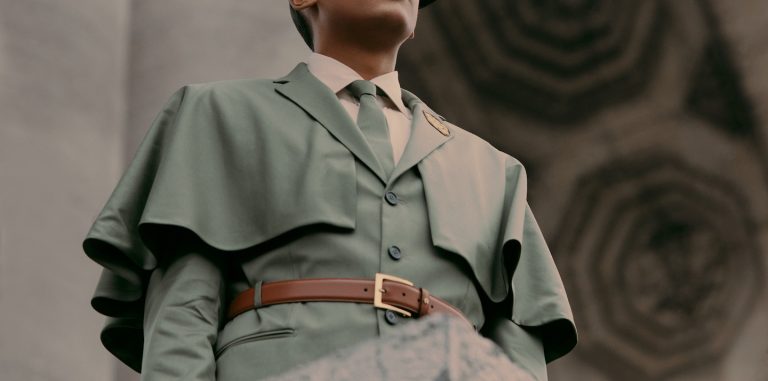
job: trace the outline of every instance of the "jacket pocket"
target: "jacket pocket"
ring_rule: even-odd
[[[227,343],[217,350],[215,354],[215,358],[218,359],[225,351],[234,346],[246,343],[277,338],[293,336],[295,333],[295,329],[291,328],[280,328],[280,329],[258,332],[246,335],[231,341]]]

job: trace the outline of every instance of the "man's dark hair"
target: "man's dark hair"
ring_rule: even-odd
[[[313,43],[313,37],[311,28],[309,23],[303,15],[289,6],[291,12],[291,16],[295,26],[306,43],[310,49],[314,50]]]

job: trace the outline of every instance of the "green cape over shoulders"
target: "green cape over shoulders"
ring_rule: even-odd
[[[153,122],[129,166],[85,238],[82,246],[89,257],[104,267],[91,302],[94,309],[108,317],[100,338],[107,349],[137,372],[141,369],[144,305],[148,280],[161,255],[176,243],[177,232],[196,238],[221,254],[247,249],[308,224],[327,224],[343,229],[355,229],[356,190],[354,156],[297,105],[275,89],[287,82],[305,83],[317,92],[319,81],[308,76],[305,65],[301,64],[280,81],[246,79],[185,86],[174,93]],[[512,300],[509,319],[520,326],[540,327],[544,335],[544,347],[548,362],[569,352],[577,342],[573,317],[557,270],[527,203],[525,170],[519,162],[472,134],[446,122],[455,136],[417,163],[425,188],[433,244],[464,257],[488,298],[499,305]],[[402,91],[409,104],[421,102],[413,94]],[[322,97],[335,96],[328,90]]]

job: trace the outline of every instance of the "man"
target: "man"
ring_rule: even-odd
[[[394,68],[399,47],[413,35],[419,8],[431,3],[412,0],[289,0],[295,23],[314,52],[287,75],[277,80],[235,80],[185,86],[174,94],[153,123],[129,167],[84,241],[85,253],[105,267],[91,305],[109,318],[101,340],[118,358],[142,373],[142,380],[253,380],[277,374],[333,351],[367,339],[388,335],[411,320],[432,313],[446,313],[466,322],[501,346],[509,358],[538,379],[546,379],[546,364],[570,351],[577,339],[571,312],[557,270],[526,201],[526,176],[520,162],[446,120],[412,94],[400,88]]]

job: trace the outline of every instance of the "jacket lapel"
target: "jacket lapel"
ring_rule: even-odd
[[[412,112],[412,116],[411,134],[402,156],[392,174],[390,180],[393,181],[402,174],[418,163],[440,146],[454,137],[455,132],[451,132],[446,136],[438,131],[426,118],[425,111],[438,119],[442,118],[422,102],[418,97],[404,89],[401,89],[403,99],[405,104]]]
[[[292,101],[308,113],[325,128],[362,162],[385,184],[387,183],[384,171],[361,131],[340,104],[336,95],[308,70],[306,63],[301,62],[287,75],[275,81],[275,90]]]

